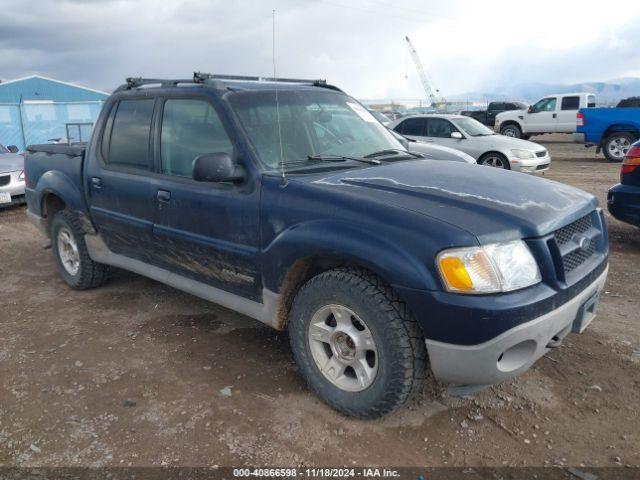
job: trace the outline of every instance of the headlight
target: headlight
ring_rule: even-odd
[[[513,155],[519,159],[531,159],[535,157],[535,155],[531,152],[527,150],[516,149],[512,149],[511,152]]]
[[[506,292],[523,288],[540,282],[541,278],[538,266],[527,245],[521,239],[512,242],[491,244],[485,246],[449,249],[438,253],[437,262],[443,282],[447,290],[451,292],[471,294],[480,294]]]
[[[24,181],[25,179],[25,175],[24,171],[22,171],[19,176],[18,178],[20,181]]]

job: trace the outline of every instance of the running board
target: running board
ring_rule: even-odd
[[[263,287],[263,303],[256,302],[209,285],[177,274],[153,265],[112,252],[99,235],[92,235],[86,234],[85,241],[89,255],[94,261],[130,271],[220,305],[227,308],[260,321],[276,329],[283,329],[278,320],[278,310],[280,295]]]

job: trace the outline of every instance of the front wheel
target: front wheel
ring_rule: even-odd
[[[484,155],[478,160],[478,164],[485,166],[487,166],[509,170],[510,166],[509,162],[505,156],[499,153],[495,152],[491,152]]]
[[[68,285],[75,289],[80,290],[94,288],[103,284],[106,280],[108,269],[106,265],[95,262],[90,258],[84,239],[84,233],[76,216],[68,211],[64,210],[57,213],[51,223],[51,237],[53,254],[61,276]]]
[[[512,124],[508,124],[503,126],[500,128],[500,134],[510,137],[515,138],[521,138],[522,136],[522,131],[518,125]]]
[[[302,288],[294,300],[289,327],[291,346],[302,375],[313,392],[331,406],[346,415],[369,419],[380,417],[400,407],[423,386],[427,361],[424,340],[418,326],[396,294],[377,277],[365,271],[352,268],[329,270],[309,280]]]
[[[621,162],[624,158],[631,147],[631,145],[635,140],[631,134],[624,132],[618,132],[620,133],[615,133],[609,136],[605,141],[603,152],[606,158],[611,162]]]

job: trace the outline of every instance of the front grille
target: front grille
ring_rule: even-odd
[[[0,186],[4,186],[9,184],[11,179],[10,175],[6,175],[4,176],[0,176]]]
[[[545,157],[547,153],[547,151],[545,150],[541,150],[543,151],[539,151],[535,153],[537,157]]]
[[[563,265],[566,274],[570,272],[584,263],[595,254],[595,244],[592,240],[586,250],[576,250],[568,254],[563,257]]]
[[[589,214],[566,226],[561,228],[554,232],[554,237],[560,251],[562,259],[562,264],[565,275],[571,272],[592,258],[596,252],[598,239],[602,234],[598,228],[593,222],[594,212]],[[582,246],[579,244],[582,240]]]

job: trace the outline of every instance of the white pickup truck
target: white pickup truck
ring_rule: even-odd
[[[525,110],[518,110],[503,112],[496,116],[495,130],[503,135],[527,139],[532,135],[548,133],[574,133],[576,129],[576,117],[580,108],[586,108],[595,107],[595,95],[590,93],[566,93],[546,96]]]

